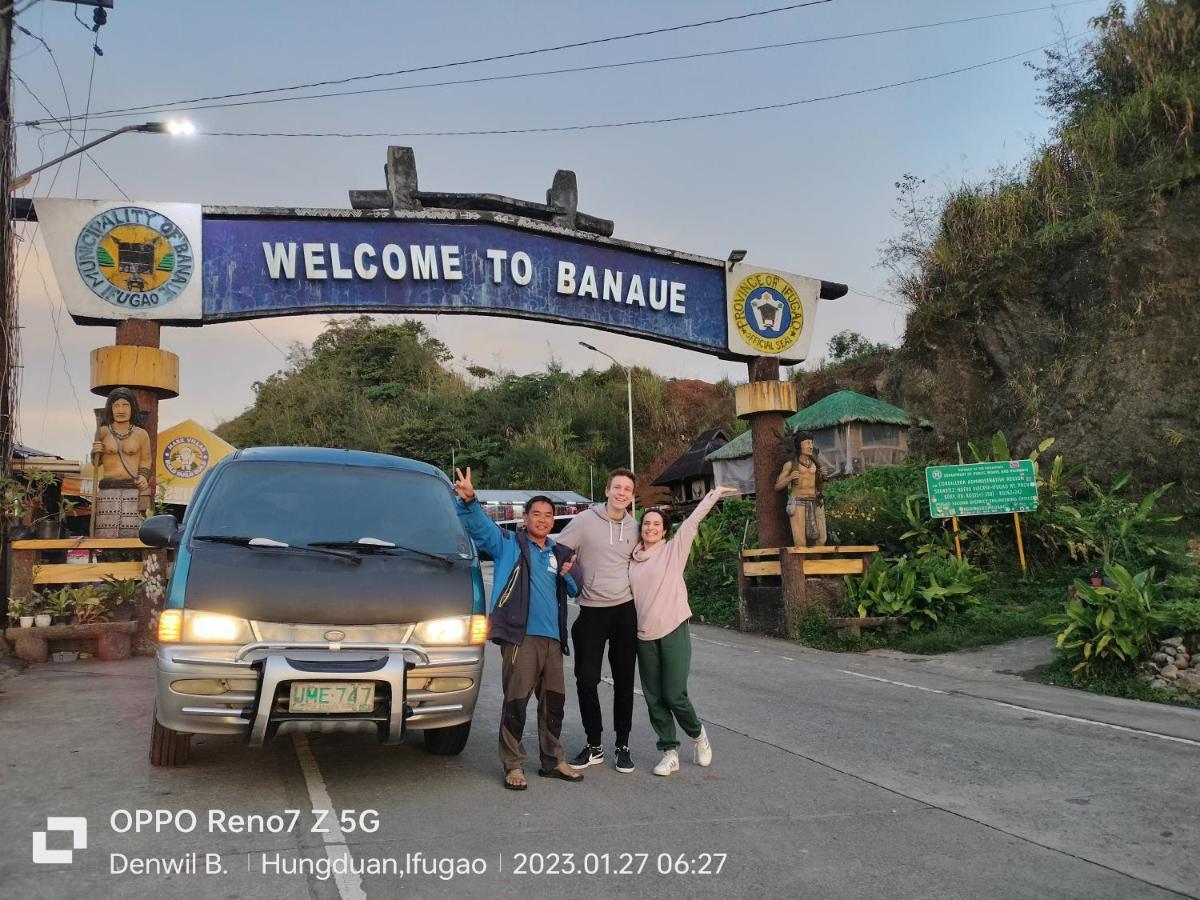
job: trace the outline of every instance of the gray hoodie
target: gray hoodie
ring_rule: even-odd
[[[555,536],[557,542],[575,550],[585,578],[579,599],[580,606],[614,606],[632,601],[629,577],[629,564],[633,549],[638,539],[638,524],[635,518],[627,509],[623,520],[612,521],[603,502],[574,517],[562,532]]]

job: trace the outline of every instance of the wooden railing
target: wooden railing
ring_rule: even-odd
[[[152,646],[152,639],[163,604],[168,573],[168,550],[149,547],[136,538],[80,538],[13,541],[11,547],[10,597],[30,599],[41,585],[63,585],[99,582],[106,578],[122,580],[131,579],[140,582],[134,604],[137,629],[134,635],[134,652],[145,651]],[[71,550],[97,551],[101,557],[108,551],[138,551],[141,558],[137,560],[105,560],[83,563],[44,562],[43,555]]]

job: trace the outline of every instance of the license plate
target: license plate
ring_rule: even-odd
[[[375,684],[370,682],[355,682],[336,681],[332,682],[292,682],[290,690],[289,713],[366,713],[374,710]]]

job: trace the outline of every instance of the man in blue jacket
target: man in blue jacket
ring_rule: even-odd
[[[522,742],[529,697],[536,692],[538,700],[538,725],[541,765],[539,775],[577,783],[584,777],[567,766],[560,737],[565,705],[564,656],[568,653],[566,596],[575,596],[579,590],[571,573],[575,563],[572,551],[556,544],[549,536],[555,520],[552,500],[538,495],[525,504],[523,533],[507,532],[490,519],[477,503],[469,466],[464,473],[456,468],[454,488],[459,498],[458,515],[478,548],[493,558],[493,588],[489,606],[489,638],[501,647],[504,700],[499,737],[499,754],[505,770],[504,787],[522,791],[528,787],[523,768],[527,758]]]

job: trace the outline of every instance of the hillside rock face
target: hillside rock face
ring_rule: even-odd
[[[933,433],[914,436],[917,451],[953,452],[955,442],[981,438],[1001,429],[1015,452],[1025,453],[1044,437],[1057,438],[1054,452],[1094,473],[1113,477],[1130,471],[1141,486],[1176,482],[1175,503],[1195,504],[1200,486],[1200,223],[1200,182],[1194,181],[1158,200],[1117,234],[1092,230],[1072,239],[1048,241],[1054,249],[1024,248],[994,261],[986,283],[960,287],[969,301],[952,316],[922,316],[918,309],[910,319],[904,343],[888,370],[882,394],[888,401],[934,421]]]

